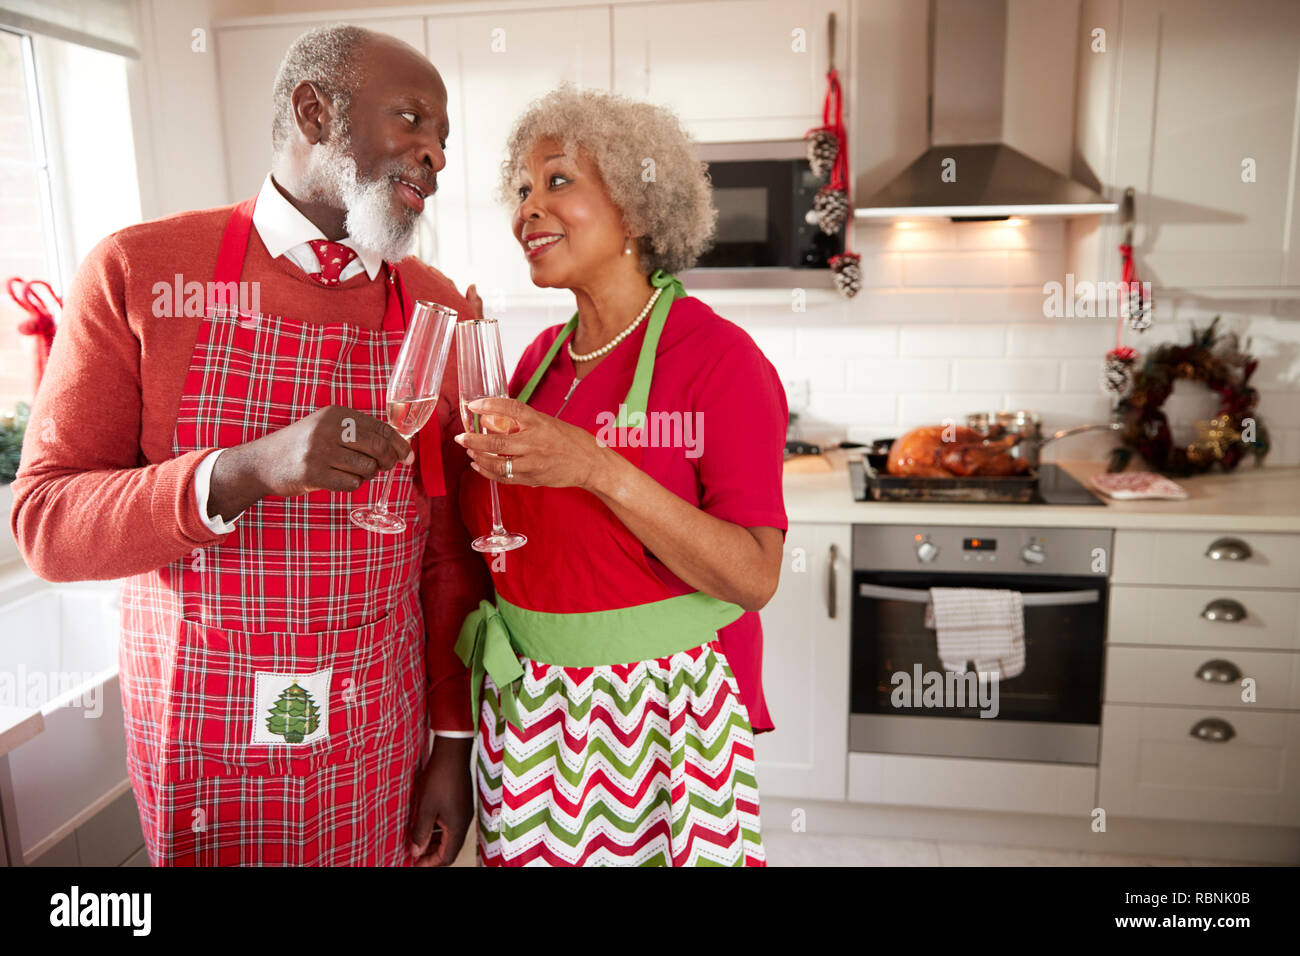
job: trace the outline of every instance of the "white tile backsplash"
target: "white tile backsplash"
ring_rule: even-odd
[[[899,355],[907,357],[997,357],[1006,353],[1006,328],[999,325],[943,325],[917,324],[902,327],[899,332]]]
[[[810,403],[801,413],[799,435],[810,440],[837,438],[860,441],[896,435],[906,428],[1001,408],[1031,408],[1043,414],[1045,431],[1108,420],[1112,399],[1099,385],[1104,353],[1115,344],[1116,324],[1113,319],[1057,318],[1044,316],[1044,281],[1065,282],[1065,222],[1033,219],[1025,224],[918,222],[905,229],[882,223],[855,224],[854,249],[861,254],[866,285],[853,300],[821,299],[800,314],[785,306],[718,307],[719,313],[744,327],[787,382],[807,380]],[[1300,304],[1288,300],[1210,303],[1174,299],[1155,289],[1155,323],[1144,335],[1123,330],[1123,343],[1144,352],[1166,341],[1188,342],[1191,322],[1202,328],[1221,311],[1223,328],[1236,331],[1244,347],[1261,361],[1251,383],[1261,391],[1260,417],[1269,428],[1273,446],[1268,465],[1300,465]],[[568,319],[573,307],[512,311],[501,317],[507,365],[511,370],[528,342],[546,326]],[[1194,385],[1182,382],[1166,407],[1176,431],[1190,434],[1193,420],[1214,403]],[[1115,441],[1112,431],[1073,436],[1044,449],[1044,458],[1103,457]]]
[[[898,353],[899,328],[892,326],[870,326],[854,327],[841,325],[832,327],[802,327],[795,330],[795,355],[801,358],[832,357],[850,359],[895,357]]]
[[[934,252],[914,251],[902,257],[902,285],[910,287],[1002,287],[1009,283],[1008,255],[1005,251],[947,252]]]
[[[1057,389],[1059,380],[1059,362],[1050,359],[1021,358],[1017,359],[959,359],[954,362],[953,389],[958,392],[990,389],[1042,391]]]
[[[917,359],[883,358],[882,359],[848,360],[848,388],[853,391],[872,392],[932,391],[948,393],[951,389],[951,377],[948,360],[939,358]]]

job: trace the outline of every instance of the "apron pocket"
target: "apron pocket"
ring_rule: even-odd
[[[187,620],[180,621],[175,660],[166,700],[160,755],[162,782],[174,783],[201,777],[252,776],[304,776],[326,766],[355,760],[384,746],[391,735],[409,722],[398,719],[410,708],[396,697],[407,690],[400,673],[410,642],[418,638],[418,617],[412,620],[408,602],[401,602],[389,615],[360,628],[310,633],[257,633],[209,627]]]

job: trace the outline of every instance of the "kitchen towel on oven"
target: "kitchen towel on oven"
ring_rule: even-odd
[[[972,661],[977,672],[995,673],[1000,680],[1019,676],[1025,666],[1025,651],[1022,596],[1019,591],[981,588],[929,588],[930,598],[925,610],[925,626],[936,630],[939,657],[945,669],[960,673],[965,671],[967,661]]]

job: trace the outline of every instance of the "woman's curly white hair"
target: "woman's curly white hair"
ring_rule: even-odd
[[[568,83],[534,101],[515,123],[507,140],[507,158],[502,162],[498,199],[509,206],[517,203],[525,156],[540,139],[553,139],[563,143],[566,154],[580,148],[595,163],[611,201],[620,209],[630,231],[641,236],[636,245],[640,270],[648,275],[659,269],[672,274],[692,266],[712,242],[717,218],[706,164],[697,159],[690,140],[676,115],[667,109],[599,90],[579,90]]]

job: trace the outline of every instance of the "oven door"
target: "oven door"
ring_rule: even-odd
[[[1106,581],[1090,577],[857,571],[854,576],[850,750],[1095,764],[1098,753],[1107,595]],[[954,701],[897,692],[903,673],[911,683],[931,673],[946,674],[939,658],[936,630],[924,625],[930,587],[1011,589],[1023,593],[1026,666],[1021,674],[985,688],[997,698],[966,701],[966,706],[948,706]]]

